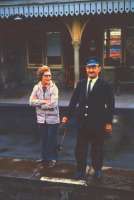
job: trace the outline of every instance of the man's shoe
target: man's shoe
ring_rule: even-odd
[[[95,170],[94,177],[96,179],[100,180],[102,177],[102,171],[100,170]]]
[[[85,172],[81,171],[77,171],[74,176],[74,179],[80,180],[78,179],[82,180],[85,180],[86,179],[86,175]]]
[[[56,164],[56,160],[52,160],[48,161],[48,168],[53,168]]]

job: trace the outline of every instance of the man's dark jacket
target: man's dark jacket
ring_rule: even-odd
[[[70,118],[75,111],[77,106],[77,116],[79,123],[85,122],[85,118],[86,119],[86,123],[88,123],[88,126],[94,129],[98,129],[103,128],[106,123],[112,123],[113,116],[114,110],[114,97],[113,92],[111,87],[107,82],[100,78],[98,78],[92,90],[88,96],[88,100],[86,97],[87,84],[87,80],[85,79],[78,82],[76,89],[75,89],[70,102],[67,116]],[[88,116],[86,117],[84,116],[85,112],[85,105],[88,105]]]

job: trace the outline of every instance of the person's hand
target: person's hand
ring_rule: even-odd
[[[64,124],[68,122],[68,118],[64,116],[61,121],[61,123],[63,123]]]
[[[43,101],[44,104],[50,105],[50,100],[46,99],[44,100]]]
[[[105,133],[112,134],[112,124],[108,123],[107,123],[104,128],[105,129]]]

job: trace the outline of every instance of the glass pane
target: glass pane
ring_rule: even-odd
[[[53,64],[60,65],[61,63],[61,57],[59,56],[48,56],[47,60],[48,64],[48,65]]]
[[[121,60],[121,29],[117,28],[113,28],[105,30],[104,35],[104,65],[119,65]]]
[[[47,56],[55,57],[59,56],[57,57],[61,56],[61,40],[60,33],[58,32],[49,32],[47,35]]]
[[[41,38],[37,36],[36,38],[29,39],[28,44],[28,52],[29,60],[29,64],[41,64],[42,62],[42,43],[43,43]]]

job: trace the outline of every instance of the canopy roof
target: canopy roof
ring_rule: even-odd
[[[93,14],[91,15],[98,14],[103,14],[110,13],[108,14],[115,13],[127,13],[131,12],[134,13],[134,0],[112,0],[114,1],[94,0],[91,1],[89,0],[88,1],[82,0],[34,0],[0,0],[0,17],[3,18],[9,18],[9,17],[18,15],[26,17],[46,17],[69,16],[88,15]]]

